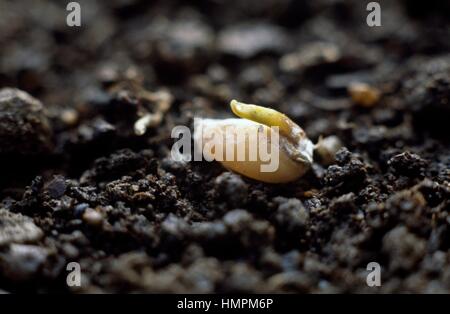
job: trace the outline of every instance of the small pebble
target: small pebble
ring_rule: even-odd
[[[55,176],[55,178],[47,184],[46,189],[49,194],[50,197],[55,198],[59,198],[63,196],[67,188],[67,186],[64,177],[60,176]]]
[[[89,207],[89,204],[85,203],[79,203],[81,204],[77,204],[74,208],[74,213],[75,217],[80,217],[84,214],[85,210]]]
[[[366,108],[372,107],[378,103],[381,97],[381,92],[377,89],[365,83],[351,83],[348,88],[348,92],[351,98],[354,103],[363,107],[368,107]]]
[[[335,162],[335,155],[340,148],[342,147],[342,143],[338,137],[336,136],[329,136],[319,140],[319,141],[316,146],[315,152],[319,155],[321,162],[325,165],[329,165]]]
[[[83,215],[83,219],[87,224],[95,226],[102,224],[103,218],[102,214],[95,210],[91,208],[87,208],[84,213]]]
[[[77,111],[73,109],[65,109],[61,114],[61,119],[66,125],[70,126],[74,126],[78,121],[79,116]]]

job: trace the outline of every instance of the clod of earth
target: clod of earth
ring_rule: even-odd
[[[0,92],[0,155],[35,155],[50,152],[52,146],[51,139],[52,131],[43,106],[41,102],[24,91],[12,88],[2,88]]]

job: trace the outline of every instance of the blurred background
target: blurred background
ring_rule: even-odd
[[[0,54],[0,86],[16,86],[39,97],[47,104],[57,103],[65,105],[97,95],[104,75],[131,68],[150,86],[159,84],[176,85],[194,83],[195,75],[211,73],[218,79],[226,75],[234,82],[254,79],[247,85],[256,85],[268,75],[285,74],[288,85],[299,90],[313,81],[318,89],[327,88],[320,83],[336,73],[374,70],[381,59],[384,63],[405,61],[414,54],[430,55],[448,52],[450,43],[448,22],[449,4],[445,1],[379,1],[382,11],[382,27],[368,27],[366,23],[366,2],[346,0],[324,0],[314,1],[290,0],[206,1],[141,1],[137,0],[79,1],[82,11],[82,27],[67,27],[65,6],[70,1],[15,1],[3,0],[0,4],[0,42],[2,46]],[[280,59],[294,52],[304,53],[309,58],[300,65]],[[265,64],[267,75],[255,75],[260,63]],[[299,73],[307,77],[305,81]]]

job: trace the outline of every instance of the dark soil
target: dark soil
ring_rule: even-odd
[[[83,27],[66,27],[65,1],[3,1],[0,5],[0,290],[11,292],[281,292],[315,293],[368,292],[450,292],[450,46],[449,1],[381,1],[383,27],[367,27],[365,1],[295,1],[291,0],[211,1],[81,1]],[[232,98],[281,110],[302,126],[314,143],[322,136],[336,135],[344,144],[330,165],[316,161],[310,171],[296,182],[282,185],[263,184],[226,171],[220,164],[204,162],[174,162],[170,157],[172,126],[181,125],[192,127],[193,117],[232,117],[228,105]],[[346,90],[352,82],[367,83],[382,94],[380,102],[366,106],[354,105]],[[141,137],[134,133],[134,123],[146,112],[163,114]],[[66,286],[67,263],[79,262],[83,276],[81,288]],[[381,264],[382,286],[373,288],[366,285],[367,265],[372,261]]]

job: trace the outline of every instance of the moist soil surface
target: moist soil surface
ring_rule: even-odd
[[[365,1],[282,1],[276,0],[226,1],[81,1],[82,27],[67,27],[65,6],[58,1],[1,1],[0,13],[0,292],[78,293],[89,292],[191,292],[398,293],[402,292],[441,293],[450,292],[450,128],[450,44],[449,3],[444,1],[381,1],[382,27],[368,27]],[[328,154],[317,154],[309,172],[295,182],[275,185],[258,182],[228,171],[216,162],[184,162],[171,160],[172,128],[177,125],[193,126],[194,117],[231,118],[230,99],[272,107],[288,115],[305,130],[312,142],[335,135],[343,147],[328,147]],[[381,287],[367,286],[367,265],[373,261],[381,266]],[[81,269],[81,286],[66,285],[69,262],[78,262]],[[135,124],[141,117],[150,117],[149,127],[135,131]],[[362,94],[352,95],[353,83],[363,83]]]

